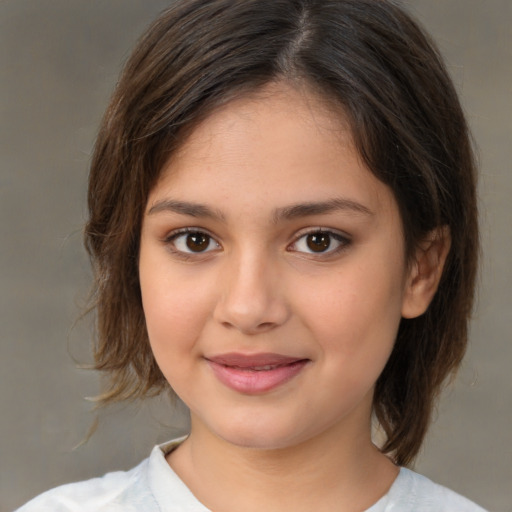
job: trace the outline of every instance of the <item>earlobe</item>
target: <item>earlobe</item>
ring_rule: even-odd
[[[442,275],[444,266],[451,246],[451,236],[449,226],[441,226],[429,232],[427,236],[419,243],[412,263],[407,278],[402,305],[402,318],[414,318],[421,315],[426,311],[436,292]]]

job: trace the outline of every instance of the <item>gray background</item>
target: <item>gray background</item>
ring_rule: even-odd
[[[99,429],[89,442],[78,448],[95,416],[84,397],[98,392],[98,378],[91,372],[76,369],[74,359],[82,362],[89,360],[90,319],[74,324],[86,297],[90,271],[81,244],[87,166],[98,123],[123,60],[146,24],[169,2],[153,0],[0,0],[0,166],[0,312],[1,372],[0,395],[0,512],[5,512],[53,485],[97,475],[109,470],[129,468],[147,455],[153,444],[173,436],[179,426],[164,399],[142,405],[118,406],[101,415]],[[510,265],[512,210],[508,202],[512,191],[512,106],[512,3],[508,0],[409,0],[408,4],[437,39],[461,94],[479,149],[482,173],[480,188],[484,256],[478,305],[472,327],[470,351],[456,383],[445,393],[417,469],[496,511],[512,510],[511,383],[512,330],[510,326],[512,290]]]

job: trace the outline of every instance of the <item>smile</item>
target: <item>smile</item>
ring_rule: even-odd
[[[275,389],[299,374],[310,360],[276,354],[262,354],[246,355],[233,353],[205,358],[217,379],[226,386],[240,393],[249,394],[261,394]]]

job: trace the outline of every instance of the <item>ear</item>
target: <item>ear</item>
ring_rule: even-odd
[[[449,226],[442,226],[433,230],[419,243],[409,269],[405,287],[402,305],[402,318],[414,318],[423,314],[427,309],[437,290],[446,260],[451,244],[451,238]]]

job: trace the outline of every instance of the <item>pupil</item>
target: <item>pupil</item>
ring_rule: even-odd
[[[188,234],[186,241],[187,246],[191,251],[198,252],[204,251],[208,247],[209,243],[209,239],[208,235],[203,234],[199,233]]]
[[[308,235],[307,240],[307,244],[310,249],[315,252],[322,252],[328,249],[330,245],[330,236],[326,233],[317,233]]]

